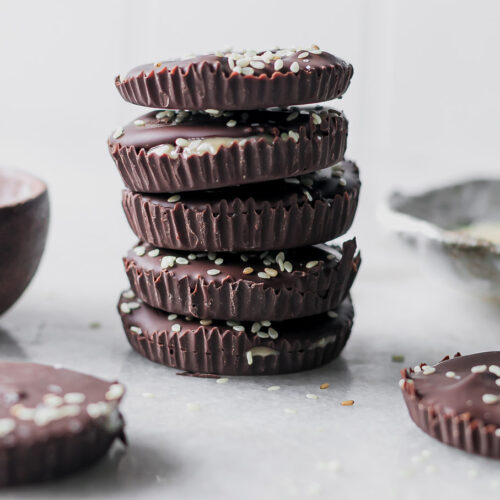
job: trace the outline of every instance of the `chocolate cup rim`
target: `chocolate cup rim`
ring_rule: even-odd
[[[23,170],[0,167],[0,181],[5,178],[7,182],[16,181],[28,185],[30,189],[29,193],[19,197],[7,203],[2,201],[0,196],[0,211],[4,209],[8,209],[26,204],[44,196],[48,191],[48,187],[45,181],[38,177],[28,172]]]

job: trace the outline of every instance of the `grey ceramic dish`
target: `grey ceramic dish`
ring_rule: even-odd
[[[462,233],[458,229],[483,221],[494,221],[500,223],[500,179],[489,179],[470,181],[435,189],[415,195],[404,195],[400,193],[393,193],[379,214],[384,225],[394,231],[421,254],[429,264],[433,264],[436,272],[442,272],[457,279],[471,290],[482,295],[500,299],[500,245]]]

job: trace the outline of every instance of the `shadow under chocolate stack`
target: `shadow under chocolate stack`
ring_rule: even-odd
[[[121,295],[118,307],[128,340],[136,351],[153,361],[193,373],[224,374],[275,374],[315,368],[337,357],[349,339],[354,313],[349,291],[361,263],[354,239],[339,246],[322,244],[344,234],[351,226],[357,207],[360,185],[358,167],[344,158],[348,124],[342,112],[311,104],[340,97],[348,88],[353,66],[315,46],[307,49],[276,49],[272,51],[217,52],[212,54],[134,67],[125,77],[117,77],[115,84],[124,100],[143,106],[163,108],[143,115],[131,123],[116,130],[108,140],[109,150],[124,181],[123,207],[129,223],[140,242],[127,253],[123,263],[132,288]]]

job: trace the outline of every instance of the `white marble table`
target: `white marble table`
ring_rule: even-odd
[[[133,352],[126,342],[115,307],[119,291],[127,285],[119,257],[134,240],[122,217],[119,204],[120,183],[111,165],[103,166],[99,182],[95,182],[95,170],[77,172],[78,189],[68,189],[74,174],[70,169],[46,169],[51,188],[53,215],[49,244],[37,277],[22,299],[0,321],[0,351],[4,359],[55,363],[111,379],[117,378],[128,387],[123,407],[130,444],[127,451],[117,445],[108,457],[91,469],[64,480],[40,486],[10,490],[5,495],[12,498],[162,498],[181,499],[374,498],[421,499],[424,495],[455,494],[454,499],[491,498],[500,492],[499,463],[447,448],[421,432],[409,419],[397,384],[401,367],[422,361],[435,362],[448,353],[497,349],[498,343],[500,307],[447,287],[424,274],[414,255],[382,231],[373,214],[377,200],[366,191],[354,228],[365,258],[353,292],[357,315],[353,335],[341,358],[329,365],[313,371],[285,376],[245,378],[231,377],[227,384],[217,384],[214,380],[176,376],[177,371],[153,364]],[[391,362],[392,354],[404,354],[405,363]],[[339,402],[353,398],[355,405],[343,408]],[[307,392],[319,395],[319,400],[306,399]],[[270,385],[280,385],[279,391],[268,392]],[[318,388],[325,381],[331,385],[326,391]],[[100,322],[100,328],[90,328],[92,322]]]

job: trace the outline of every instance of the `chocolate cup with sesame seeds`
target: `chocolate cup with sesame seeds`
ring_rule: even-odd
[[[167,366],[192,373],[226,375],[266,375],[300,371],[314,368],[329,362],[338,356],[348,340],[352,327],[354,312],[350,298],[346,298],[336,310],[311,317],[276,323],[264,320],[257,322],[246,322],[211,320],[197,320],[191,317],[185,318],[150,307],[133,297],[130,291],[122,294],[118,306],[127,338],[133,349],[150,360]]]
[[[263,183],[209,191],[167,195],[150,195],[123,190],[123,207],[130,226],[139,239],[161,248],[195,251],[245,251],[276,250],[312,245],[331,240],[345,233],[351,225],[356,211],[360,187],[359,172],[355,164],[345,160],[332,168],[297,178],[291,178]]]
[[[259,254],[203,253],[192,253],[158,249],[148,244],[141,244],[130,250],[124,260],[125,269],[133,291],[144,303],[168,312],[208,319],[257,321],[263,318],[274,321],[280,321],[323,313],[338,306],[346,297],[355,278],[361,262],[360,256],[356,254],[356,240],[351,240],[343,243],[343,248],[321,245],[278,252],[263,252]]]
[[[500,459],[500,351],[478,353],[462,357],[458,352],[454,358],[447,357],[435,366],[422,364],[412,369],[402,370],[400,385],[410,416],[417,426],[432,437],[450,446],[472,453]]]
[[[31,363],[0,362],[0,394],[2,401],[0,408],[0,483],[2,487],[54,479],[75,472],[92,464],[102,457],[117,438],[125,442],[123,419],[118,408],[124,392],[123,386],[116,382],[111,383],[91,376],[69,370]]]
[[[278,106],[317,103],[341,97],[348,88],[353,72],[352,66],[336,56],[314,47],[310,49],[281,49],[256,53],[219,53],[197,56],[181,60],[174,60],[142,65],[132,69],[123,79],[119,75],[115,80],[115,87],[126,101],[145,107],[192,110],[214,109],[231,110],[244,110]]]
[[[140,117],[112,134],[108,141],[109,149],[125,184],[130,190],[145,193],[167,193],[202,190],[260,182],[306,174],[335,164],[343,158],[346,147],[348,124],[343,114],[328,108],[319,107],[315,108],[304,108],[224,112],[196,112],[154,111]]]

